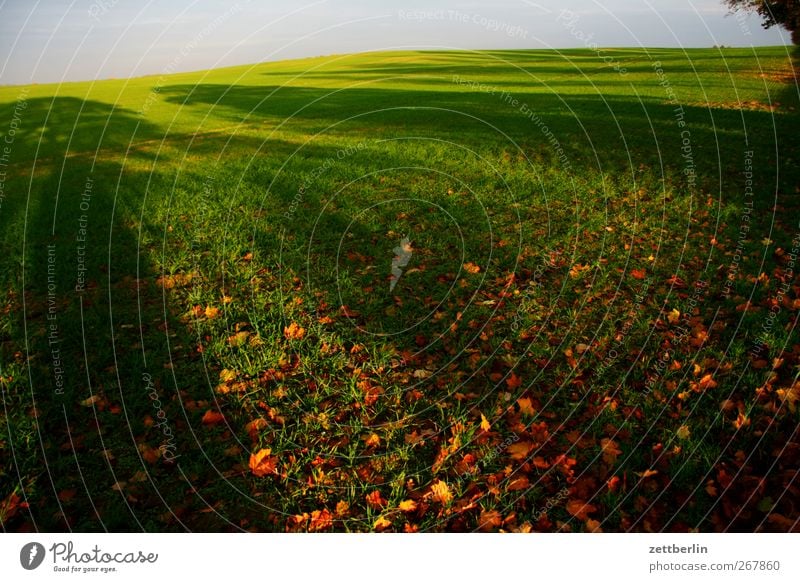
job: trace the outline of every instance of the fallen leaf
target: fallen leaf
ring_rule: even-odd
[[[335,514],[339,517],[344,517],[348,515],[349,511],[349,504],[345,501],[339,501],[336,506]]]
[[[618,456],[622,454],[622,452],[618,447],[617,443],[613,440],[608,438],[601,439],[602,456],[605,463],[612,466],[616,461]]]
[[[485,416],[481,412],[481,420],[480,427],[483,431],[487,432],[491,429],[491,425]]]
[[[90,407],[92,406],[101,400],[101,397],[96,394],[80,402],[80,405],[84,407]]]
[[[734,427],[738,430],[749,426],[751,423],[750,419],[743,412],[739,412],[737,418],[734,422]]]
[[[208,426],[212,426],[224,423],[225,419],[224,415],[216,411],[212,410],[207,410],[202,419],[202,424]]]
[[[471,274],[476,274],[480,272],[480,267],[474,263],[468,262],[463,265],[464,270]]]
[[[485,511],[487,510],[482,510],[479,517],[478,523],[478,527],[481,531],[488,532],[496,529],[502,525],[502,517],[500,513],[495,510]]]
[[[326,509],[318,510],[312,511],[308,530],[311,532],[319,532],[333,527],[333,515]]]
[[[252,441],[253,440],[257,440],[259,431],[268,426],[266,419],[262,418],[257,418],[246,425],[246,429]]]
[[[417,510],[418,504],[415,500],[405,500],[400,503],[398,507],[400,511],[408,513],[409,512],[413,512]]]
[[[382,497],[380,491],[376,490],[364,496],[369,507],[375,510],[379,510],[387,505],[387,503]]]
[[[277,458],[271,455],[271,449],[267,448],[268,449],[262,449],[256,453],[250,455],[249,467],[252,473],[257,477],[263,477],[268,475],[277,474]]]
[[[284,328],[284,336],[289,340],[302,340],[306,333],[306,331],[304,328],[293,322],[289,326]]]
[[[223,382],[229,382],[234,380],[237,378],[237,374],[234,370],[224,369],[220,372],[220,380]]]
[[[680,319],[681,318],[681,314],[679,310],[675,309],[674,309],[668,313],[667,316],[669,323],[673,324],[677,323]]]
[[[143,460],[150,464],[154,464],[158,461],[161,456],[161,450],[151,447],[145,443],[138,444],[138,450],[139,450]]]
[[[584,521],[588,519],[589,514],[595,512],[597,508],[593,505],[589,504],[582,500],[570,500],[566,506],[567,511],[576,518],[582,521]]]
[[[527,458],[533,447],[532,443],[524,441],[520,441],[512,444],[508,446],[507,451],[511,458],[518,461],[521,461]]]
[[[239,347],[243,345],[247,340],[250,334],[248,331],[241,331],[232,335],[227,338],[227,342],[233,347]]]
[[[431,496],[434,501],[439,503],[442,505],[448,505],[452,501],[453,497],[446,482],[442,481],[438,481],[431,486]]]
[[[711,389],[716,388],[718,384],[713,379],[712,374],[707,374],[701,378],[701,379],[698,383],[698,387],[702,390]]]
[[[506,379],[506,383],[508,387],[512,390],[518,388],[522,385],[522,381],[513,371],[510,376]]]
[[[524,416],[535,416],[535,411],[533,407],[531,398],[519,398],[517,402],[520,412]]]
[[[592,519],[587,519],[585,523],[586,531],[590,533],[603,533],[600,522],[596,520]]]

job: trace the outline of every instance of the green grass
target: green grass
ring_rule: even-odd
[[[586,531],[783,530],[793,521],[797,435],[797,276],[788,263],[798,229],[798,91],[786,47],[718,50],[619,49],[603,51],[626,69],[625,75],[591,51],[400,52],[337,56],[136,79],[0,88],[0,132],[14,126],[0,200],[0,272],[6,291],[0,323],[0,377],[3,399],[0,451],[0,520],[5,530],[257,530],[418,531]],[[251,454],[268,447],[277,462],[276,474],[257,478],[247,465]],[[412,242],[412,257],[390,292],[392,256],[405,236]],[[753,196],[745,196],[747,152],[752,152]],[[63,388],[54,377],[54,347],[63,365]],[[202,423],[209,409],[225,415],[222,423]],[[286,338],[290,323],[306,330],[302,337]]]

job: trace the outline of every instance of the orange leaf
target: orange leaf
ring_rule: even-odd
[[[702,390],[711,389],[717,387],[717,383],[713,379],[712,374],[705,374],[698,383],[698,387]]]
[[[739,412],[737,419],[734,422],[734,426],[737,430],[746,427],[750,425],[751,423],[750,419],[743,413]]]
[[[373,433],[364,438],[365,443],[368,448],[374,448],[380,445],[380,438],[377,434]]]
[[[522,414],[525,416],[535,416],[535,410],[532,405],[532,401],[531,398],[521,398],[517,400],[521,415]]]
[[[269,425],[266,420],[262,418],[258,418],[246,424],[246,429],[252,441],[258,439],[258,432],[264,428],[265,428]]]
[[[570,500],[567,504],[566,508],[568,512],[576,518],[583,521],[588,520],[588,515],[596,511],[596,507],[581,500]]]
[[[277,474],[277,458],[271,455],[271,449],[262,449],[256,453],[250,455],[249,467],[252,473],[257,477],[262,477],[273,474]]]
[[[219,315],[220,311],[218,308],[211,306],[207,306],[204,313],[205,313],[206,318],[210,319],[214,319],[215,318]]]
[[[511,458],[515,460],[520,461],[524,460],[529,454],[533,448],[533,444],[529,442],[524,441],[520,441],[512,444],[508,446],[507,451]]]
[[[337,516],[342,517],[346,516],[349,512],[349,504],[345,501],[339,501],[336,506],[335,512]]]
[[[512,372],[510,376],[506,380],[507,386],[511,389],[516,389],[522,385],[522,381],[516,374]]]
[[[289,340],[301,340],[305,336],[306,330],[297,324],[293,322],[288,326],[284,328],[284,336]]]
[[[480,272],[480,267],[474,263],[468,262],[463,265],[465,271],[466,271],[471,274],[476,274]]]
[[[502,517],[500,513],[494,510],[488,511],[482,510],[479,517],[478,528],[482,531],[487,532],[496,529],[502,525]]]
[[[618,476],[614,476],[607,480],[607,486],[609,490],[609,491],[614,492],[619,488],[620,481],[621,481],[619,477]]]
[[[603,533],[600,522],[596,520],[592,519],[588,519],[585,523],[586,528],[587,532],[592,533]]]
[[[375,521],[374,526],[374,530],[377,532],[381,532],[385,530],[390,527],[391,527],[392,523],[388,519],[382,516]]]
[[[632,269],[630,273],[630,274],[634,279],[641,280],[645,278],[646,276],[646,271],[642,269]]]
[[[520,476],[512,479],[509,483],[506,488],[508,492],[516,491],[525,490],[529,488],[530,484],[529,479],[524,476]]]
[[[622,454],[622,451],[618,448],[617,444],[613,439],[605,438],[601,440],[602,454],[604,462],[612,466],[616,461],[618,456]]]
[[[646,479],[650,477],[652,477],[658,474],[658,470],[647,469],[649,470],[642,472],[635,473],[643,479]]]
[[[326,509],[320,510],[312,511],[309,526],[309,532],[315,532],[323,531],[333,527],[333,521],[332,514]]]
[[[202,424],[208,426],[212,426],[217,425],[223,423],[225,419],[224,415],[216,411],[212,410],[207,410],[202,419]]]
[[[161,450],[153,448],[146,444],[142,442],[138,447],[142,457],[147,463],[151,464],[155,464],[161,456]]]
[[[370,493],[365,496],[366,501],[369,507],[376,510],[383,508],[387,503],[382,497],[380,491],[377,490]]]

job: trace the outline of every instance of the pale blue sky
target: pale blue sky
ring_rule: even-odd
[[[392,1],[386,0],[173,0],[0,0],[0,84],[101,79],[183,71],[290,58],[397,48],[569,48],[596,42],[599,46],[679,46],[690,47],[770,45],[789,44],[788,36],[782,29],[763,30],[757,17],[738,18],[730,16],[720,0],[499,0],[473,1],[431,0]],[[563,9],[567,9],[576,15],[568,18]]]

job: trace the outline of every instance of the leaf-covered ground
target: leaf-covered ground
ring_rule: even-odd
[[[11,140],[0,154],[0,257],[4,290],[0,320],[0,522],[5,531],[60,530],[85,531],[786,531],[798,529],[800,352],[796,325],[800,314],[797,79],[785,47],[756,49],[603,51],[567,51],[411,52],[332,57],[121,81],[0,88],[0,131]]]

